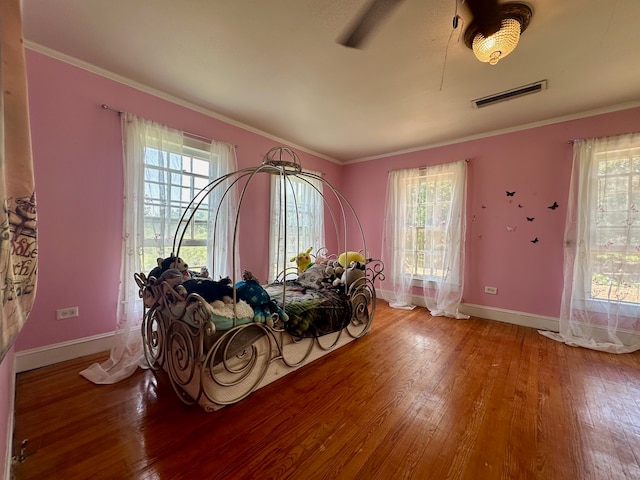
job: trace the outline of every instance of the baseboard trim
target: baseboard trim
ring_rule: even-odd
[[[470,316],[482,318],[542,330],[559,331],[559,318],[544,316],[534,314],[503,309],[473,304],[463,303],[460,307],[460,312]],[[410,298],[414,305],[426,307],[424,300],[421,296],[414,295]],[[384,290],[377,290],[378,296],[387,302],[391,296],[392,291]]]
[[[15,367],[16,373],[19,373],[69,360],[110,350],[113,344],[114,331],[108,333],[82,338],[60,343],[17,352],[15,356]]]
[[[559,319],[552,317],[538,315],[527,313],[479,305],[462,303],[460,307],[461,312],[468,315],[502,322],[541,330],[545,330],[559,332]]]

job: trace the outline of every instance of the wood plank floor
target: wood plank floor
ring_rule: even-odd
[[[372,333],[260,390],[238,404],[209,414],[199,408],[182,405],[164,376],[140,370],[130,378],[112,386],[94,386],[77,373],[103,356],[91,356],[17,375],[15,443],[28,439],[27,460],[14,466],[15,479],[318,479],[561,479],[640,479],[640,354],[614,355],[566,346],[539,335],[536,330],[480,319],[458,320],[430,317],[426,309],[394,310],[380,301]]]

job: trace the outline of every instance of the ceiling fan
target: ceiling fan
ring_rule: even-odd
[[[465,41],[470,48],[476,33],[480,33],[486,38],[500,30],[505,15],[515,16],[521,26],[521,31],[525,30],[531,16],[531,10],[527,5],[516,3],[501,3],[496,0],[457,0],[466,5],[471,15],[469,26],[465,32]],[[360,13],[348,30],[338,41],[342,45],[352,48],[362,48],[368,37],[389,15],[404,0],[372,0]],[[457,15],[453,20],[455,29],[457,26]]]

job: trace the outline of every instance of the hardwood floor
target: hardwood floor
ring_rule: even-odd
[[[431,317],[425,309],[393,310],[380,301],[372,333],[256,392],[238,404],[208,414],[198,407],[186,407],[178,400],[165,377],[141,370],[130,378],[112,386],[94,386],[77,373],[105,355],[88,357],[17,375],[15,442],[28,439],[26,460],[14,466],[15,479],[306,479],[572,479],[640,479],[640,354],[614,355],[566,346],[538,334],[536,330],[482,319],[457,320]]]

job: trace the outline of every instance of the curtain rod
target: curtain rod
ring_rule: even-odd
[[[184,134],[190,137],[197,139],[203,140],[210,143],[215,140],[195,133],[183,131]],[[101,104],[101,108],[115,113],[120,116],[124,113],[122,110],[118,110],[113,108],[106,104]],[[239,145],[233,145],[233,147],[237,149]]]

